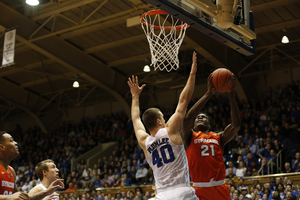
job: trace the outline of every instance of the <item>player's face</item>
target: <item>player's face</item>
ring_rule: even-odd
[[[4,134],[3,135],[4,139],[2,144],[4,149],[5,149],[6,155],[12,155],[10,156],[14,158],[17,157],[19,154],[18,143],[15,141],[14,140],[12,136],[10,134],[6,133]]]
[[[50,162],[47,163],[48,167],[48,172],[46,172],[46,174],[47,178],[48,178],[52,181],[53,181],[59,178],[59,171],[54,163]]]
[[[199,128],[201,127],[210,128],[208,116],[202,113],[200,113],[196,118],[194,122],[195,127]]]

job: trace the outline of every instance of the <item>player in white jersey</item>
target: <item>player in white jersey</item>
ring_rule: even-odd
[[[35,169],[35,172],[39,179],[41,180],[41,184],[36,185],[36,186],[29,191],[29,195],[41,192],[47,190],[47,189],[51,183],[58,179],[59,179],[59,171],[54,163],[54,161],[50,159],[48,159],[38,163]],[[59,200],[58,194],[54,192],[54,193],[44,198],[43,200]],[[61,179],[62,181],[64,180],[62,179]]]
[[[162,112],[156,108],[150,108],[143,113],[143,124],[140,117],[139,100],[139,96],[145,86],[145,84],[139,87],[138,78],[133,76],[129,79],[128,84],[130,88],[132,96],[132,105],[131,112],[134,129],[139,144],[145,153],[147,161],[153,170],[156,183],[156,189],[157,191],[156,200],[166,200],[170,199],[175,200],[194,200],[198,199],[195,195],[195,190],[191,188],[190,184],[187,160],[182,138],[179,131],[180,127],[183,122],[188,105],[194,90],[196,71],[197,73],[196,54],[194,51],[193,56],[193,62],[188,80],[180,95],[178,104],[175,112],[166,124]],[[146,132],[145,125],[150,133],[150,135]]]

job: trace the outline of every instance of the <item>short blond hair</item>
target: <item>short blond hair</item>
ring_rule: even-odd
[[[36,167],[35,168],[35,173],[42,182],[43,179],[43,170],[48,171],[48,167],[47,163],[54,163],[54,161],[50,159],[45,159],[47,160],[44,160],[38,163]]]

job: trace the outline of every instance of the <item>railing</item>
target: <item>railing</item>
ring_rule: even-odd
[[[267,166],[268,174],[270,174],[270,170],[272,175],[274,173],[273,168],[274,170],[274,162],[272,162],[276,159],[277,160],[276,167],[276,173],[280,173],[281,172],[282,162],[282,151],[280,150],[276,156],[276,157],[273,158],[269,160],[268,164],[267,162]],[[264,166],[263,166],[259,169],[258,174],[262,173],[260,174],[264,175],[266,174],[263,174],[263,170]]]

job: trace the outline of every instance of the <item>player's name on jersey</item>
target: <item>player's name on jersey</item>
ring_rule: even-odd
[[[2,187],[14,188],[14,183],[2,180]]]
[[[151,147],[148,147],[147,151],[150,153],[154,150],[161,145],[166,144],[170,143],[169,142],[169,138],[162,138],[154,142],[149,146]]]
[[[218,145],[218,143],[219,145],[218,140],[214,139],[206,139],[203,138],[199,139],[194,139],[194,142],[195,144],[200,143],[213,143]]]

